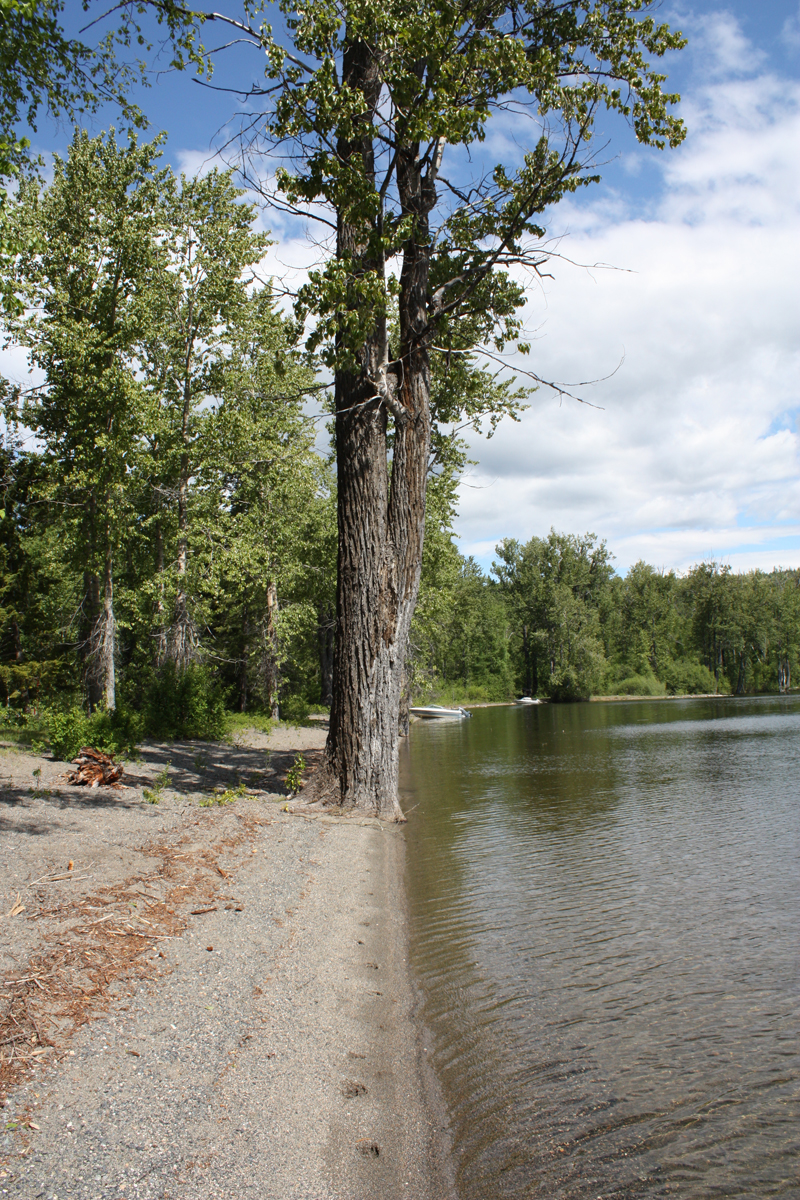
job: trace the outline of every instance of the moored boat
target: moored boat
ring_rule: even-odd
[[[460,707],[454,708],[447,708],[437,705],[428,705],[426,706],[412,706],[409,711],[411,715],[426,718],[440,718],[445,717],[456,718],[469,717],[472,715],[465,709]]]
[[[516,704],[521,705],[537,705],[543,703],[541,699],[525,696],[516,700]]]

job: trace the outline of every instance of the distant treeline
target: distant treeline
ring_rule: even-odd
[[[485,576],[474,561],[440,551],[429,567],[417,618],[413,654],[414,685],[416,692],[492,700],[520,693],[570,701],[595,695],[735,694],[788,691],[800,657],[800,570],[737,573],[715,562],[697,564],[684,576],[639,562],[623,577],[614,573],[606,545],[591,534],[581,537],[552,532],[545,538],[534,537],[524,544],[508,538],[499,544],[491,571]]]
[[[259,445],[268,462],[253,463],[240,442],[241,466],[234,467],[224,422],[239,416],[234,404],[196,414],[190,449],[203,465],[186,481],[182,530],[179,486],[145,454],[133,458],[118,493],[125,511],[115,527],[112,648],[117,707],[141,714],[138,730],[172,735],[213,733],[224,709],[302,717],[310,707],[329,704],[334,630],[335,485],[299,424],[262,434]],[[732,694],[787,691],[800,670],[800,570],[735,573],[720,563],[700,563],[683,576],[639,562],[623,577],[615,573],[604,541],[552,532],[545,538],[500,542],[489,574],[458,552],[451,529],[453,478],[432,478],[420,601],[412,630],[409,685],[415,699],[503,700],[522,693],[567,701],[598,695]],[[72,488],[47,450],[24,450],[8,442],[0,457],[0,697],[8,715],[78,705],[89,710],[107,707],[103,683],[104,546],[92,524],[92,489]]]

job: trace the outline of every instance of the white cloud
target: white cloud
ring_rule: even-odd
[[[214,169],[224,170],[228,167],[219,154],[211,150],[205,151],[182,149],[175,152],[175,157],[178,171],[184,174],[190,179],[196,177],[203,177]]]
[[[797,338],[797,280],[800,275],[799,175],[796,148],[800,141],[800,88],[766,73],[756,78],[723,78],[693,94],[685,108],[691,133],[684,147],[663,159],[664,191],[651,214],[638,218],[621,198],[609,197],[586,209],[558,210],[554,217],[571,229],[560,250],[575,261],[613,263],[626,270],[588,272],[557,263],[554,282],[531,292],[526,319],[539,333],[529,365],[545,378],[561,380],[603,376],[625,352],[624,364],[611,380],[580,390],[601,412],[539,392],[519,425],[504,424],[489,443],[473,442],[473,456],[481,462],[461,492],[460,547],[488,565],[495,542],[504,535],[525,539],[554,527],[571,532],[593,531],[606,538],[622,569],[641,557],[660,566],[680,568],[715,554],[738,567],[800,564],[800,384],[800,349]],[[754,57],[729,19],[713,25],[718,62],[738,74]]]
[[[727,11],[721,10],[705,14],[692,14],[682,25],[683,30],[689,33],[692,45],[702,56],[708,76],[727,77],[731,75],[750,73],[762,65],[765,55],[750,43],[743,33],[735,17]]]
[[[800,4],[797,13],[787,18],[782,28],[782,39],[786,45],[794,49],[800,48]]]

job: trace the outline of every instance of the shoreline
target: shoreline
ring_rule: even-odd
[[[184,794],[167,794],[157,807],[143,802],[140,793],[164,756],[147,748],[135,794],[59,787],[51,796],[33,795],[20,784],[35,757],[7,751],[0,758],[0,776],[7,775],[0,812],[10,869],[2,885],[0,936],[4,985],[1,1013],[29,1008],[37,1031],[21,1046],[22,1078],[2,1093],[5,1134],[0,1135],[0,1197],[58,1196],[60,1200],[137,1197],[141,1200],[257,1200],[397,1200],[439,1200],[452,1195],[442,1117],[426,1075],[424,1034],[415,1019],[417,1000],[409,968],[403,830],[370,820],[292,816],[281,811],[282,796],[268,793],[205,809]],[[277,751],[313,750],[326,736],[323,730],[279,731]],[[221,766],[269,747],[270,736],[256,735],[257,746],[208,747]],[[90,965],[98,960],[109,977],[108,987],[91,995]],[[36,789],[50,790],[59,765],[42,760]]]

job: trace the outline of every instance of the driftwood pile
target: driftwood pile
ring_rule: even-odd
[[[77,769],[67,773],[67,782],[73,785],[84,785],[94,788],[102,785],[121,788],[119,781],[123,774],[123,765],[115,763],[113,757],[90,747],[85,747],[80,750],[78,757],[72,761]]]

